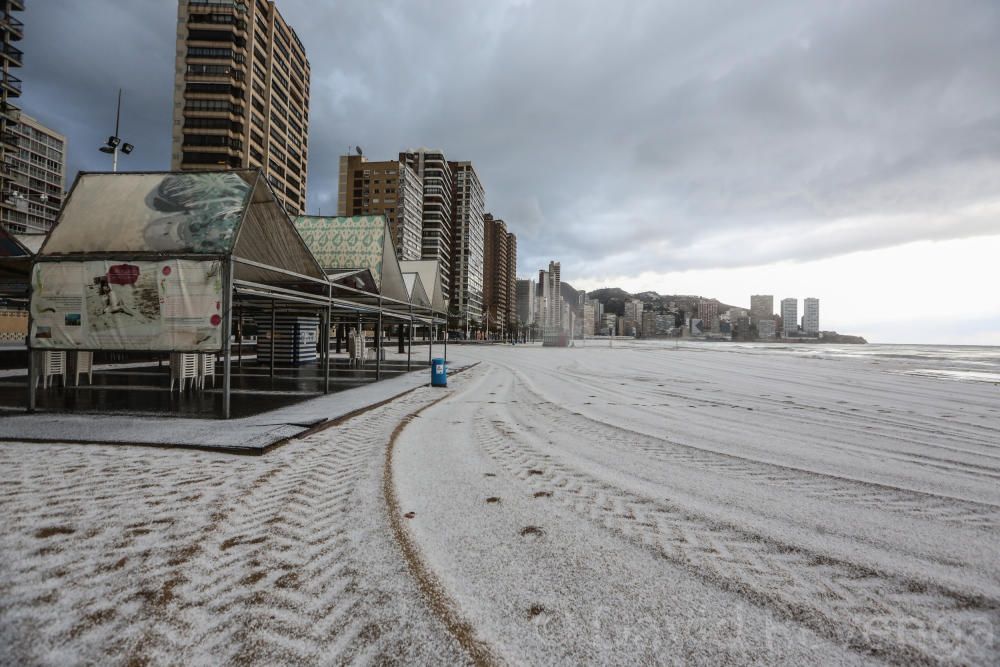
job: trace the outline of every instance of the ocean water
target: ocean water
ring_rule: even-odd
[[[666,346],[695,347],[703,349],[717,348],[734,352],[768,355],[772,354],[835,359],[860,359],[887,366],[886,371],[960,381],[994,383],[1000,385],[1000,346],[988,346],[888,344],[848,345],[721,342],[715,343],[688,341],[676,343],[665,341],[650,341],[646,344],[660,344]]]

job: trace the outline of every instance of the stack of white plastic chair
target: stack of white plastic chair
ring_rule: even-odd
[[[366,339],[363,330],[355,338],[356,349],[355,360],[357,365],[363,365],[367,359]]]
[[[206,377],[212,377],[212,386],[215,386],[214,380],[216,373],[216,357],[215,353],[199,354],[200,365],[198,381],[199,381],[200,388],[204,389]]]
[[[48,388],[50,379],[56,376],[62,376],[63,380],[63,386],[65,386],[67,369],[66,362],[66,351],[59,351],[47,350],[45,351],[36,352],[36,361],[38,362],[40,378],[44,388]]]
[[[199,355],[195,353],[171,353],[170,362],[171,381],[170,386],[171,393],[175,383],[175,381],[179,383],[178,390],[183,391],[187,380],[191,380],[193,386],[197,381],[199,370]]]
[[[360,365],[364,363],[366,351],[364,341],[364,334],[352,328],[349,333],[348,338],[348,346],[349,354],[352,365]]]
[[[87,351],[75,351],[75,377],[74,384],[79,387],[79,380],[81,375],[87,375],[88,379],[88,384],[92,385],[93,361],[93,352]]]

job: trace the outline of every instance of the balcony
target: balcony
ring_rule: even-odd
[[[24,0],[7,0],[8,8],[9,11],[24,11],[25,7],[25,3]]]
[[[0,17],[0,29],[9,34],[10,41],[20,41],[23,37],[23,30],[24,24],[20,20],[15,18],[9,14]]]
[[[14,47],[8,43],[3,43],[0,50],[0,54],[9,61],[12,66],[21,67],[23,63],[23,52],[15,47]]]
[[[3,102],[0,106],[0,116],[11,123],[16,123],[20,122],[21,114],[21,110],[8,102]]]
[[[189,5],[191,8],[206,7],[213,9],[233,9],[240,13],[246,13],[248,9],[245,0],[189,0]]]
[[[192,26],[191,30],[223,30],[228,29],[237,33],[242,33],[245,38],[247,35],[247,22],[234,16],[228,14],[206,13],[192,13],[189,17],[188,24]]]
[[[20,97],[22,90],[22,81],[8,72],[3,72],[0,83],[6,91],[8,97]]]
[[[9,149],[16,150],[19,148],[19,138],[15,133],[8,130],[3,132],[0,135],[0,144],[2,144]]]

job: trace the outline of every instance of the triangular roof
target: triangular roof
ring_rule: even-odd
[[[33,255],[37,254],[48,235],[44,233],[25,233],[23,234],[13,234],[17,241]]]
[[[360,269],[369,269],[381,296],[408,303],[408,297],[390,231],[384,217],[380,215],[365,216],[336,216],[330,217],[300,216],[295,219],[296,228],[322,267],[328,274]]]
[[[7,231],[4,227],[0,226],[0,257],[5,258],[31,257],[32,251],[23,244],[14,234]]]
[[[426,291],[420,278],[418,273],[414,272],[403,272],[403,278],[408,291],[410,303],[423,308],[427,308],[431,306],[431,300]]]
[[[401,269],[406,272],[414,272],[418,274],[427,294],[430,299],[432,309],[436,312],[443,313],[447,312],[447,305],[444,298],[439,262],[435,260],[405,260],[400,262]]]
[[[337,271],[327,274],[328,280],[332,283],[346,286],[354,289],[358,289],[372,293],[377,293],[378,289],[370,270],[366,269],[354,269],[345,271]]]
[[[325,281],[325,276],[259,171],[249,170],[135,173],[81,173],[74,184],[56,224],[38,253],[40,257],[83,255],[99,258],[125,255],[138,258],[144,255],[171,257],[183,255],[233,256]],[[235,278],[262,282],[287,282],[293,280],[286,274],[238,262]]]

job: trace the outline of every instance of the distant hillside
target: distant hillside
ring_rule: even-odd
[[[619,288],[602,288],[588,293],[588,298],[597,299],[604,305],[606,312],[612,312],[620,315],[624,315],[624,304],[626,300],[635,299],[651,304],[654,310],[666,309],[670,302],[675,302],[680,310],[687,312],[695,312],[699,301],[710,298],[697,295],[662,295],[654,291],[647,291],[635,294],[631,294]],[[723,312],[731,308],[740,307],[719,302],[719,311]]]
[[[576,304],[578,299],[577,292],[570,283],[561,282],[560,287],[561,295],[564,303]]]

